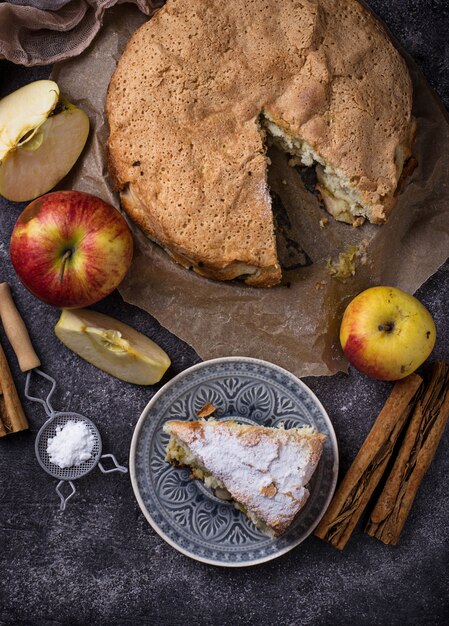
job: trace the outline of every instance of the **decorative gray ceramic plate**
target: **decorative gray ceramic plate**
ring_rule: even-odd
[[[270,363],[250,358],[230,357],[203,362],[186,370],[167,383],[152,399],[142,413],[133,436],[130,454],[130,473],[135,496],[146,518],[159,535],[179,551],[194,559],[219,566],[248,566],[273,559],[290,550],[301,542],[313,531],[327,507],[335,489],[338,469],[338,450],[333,427],[322,405],[308,387],[287,371]],[[285,534],[276,540],[270,539],[256,528],[249,519],[230,504],[218,498],[199,481],[189,480],[189,470],[175,468],[165,462],[165,447],[169,438],[162,430],[164,422],[171,419],[194,420],[198,412],[208,401],[218,408],[213,417],[218,419],[233,418],[240,422],[270,426],[284,424],[286,428],[308,425],[327,435],[321,460],[310,482],[310,498]]]

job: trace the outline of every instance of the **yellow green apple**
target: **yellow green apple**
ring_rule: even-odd
[[[351,364],[367,375],[382,380],[397,380],[405,377],[416,370],[428,357],[432,351],[436,340],[436,331],[434,322],[428,310],[413,296],[397,288],[385,286],[377,286],[364,291],[351,301],[344,313],[340,330],[340,341],[345,355]]]
[[[58,191],[41,196],[29,204],[18,218],[11,237],[10,254],[14,268],[25,286],[37,297],[54,306],[64,308],[75,308],[87,306],[103,298],[115,289],[123,279],[131,263],[133,252],[132,234],[125,220],[118,210],[98,197],[78,191]]]
[[[57,84],[50,80],[39,80],[24,86],[0,100],[0,194],[12,201],[29,201],[49,191],[69,172],[80,155],[89,134],[89,119],[83,111],[69,102],[61,95]]]
[[[63,310],[59,321],[55,328],[56,335],[66,346],[84,359],[100,369],[122,380],[139,385],[149,385],[158,383],[170,365],[170,360],[167,354],[153,341],[133,328],[112,317],[87,309]]]

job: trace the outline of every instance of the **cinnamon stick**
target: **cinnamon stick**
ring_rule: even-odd
[[[430,380],[416,404],[399,453],[382,492],[370,516],[365,532],[387,544],[396,544],[406,521],[421,483],[432,461],[449,417],[449,366],[441,361],[434,364]]]
[[[29,428],[28,422],[23,410],[12,376],[3,348],[0,346],[0,437]]]
[[[422,378],[414,373],[397,383],[347,473],[336,492],[332,501],[321,521],[315,531],[315,535],[322,539],[329,541],[335,547],[342,550],[346,544],[354,528],[363,512],[387,465],[399,436],[413,408],[416,395],[422,383]]]

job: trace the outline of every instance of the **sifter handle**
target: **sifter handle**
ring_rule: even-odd
[[[33,348],[28,332],[21,316],[16,307],[8,284],[6,283],[0,283],[0,317],[4,327],[6,334],[17,357],[21,371],[26,372],[40,366],[40,361]]]

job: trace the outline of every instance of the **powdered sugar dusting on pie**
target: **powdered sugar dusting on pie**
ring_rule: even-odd
[[[308,428],[287,430],[254,426],[241,425],[231,421],[219,422],[212,420],[191,422],[168,422],[163,429],[175,436],[189,448],[201,466],[222,482],[235,501],[243,505],[279,534],[284,531],[307,500],[309,492],[305,486],[311,478],[320,458],[324,436]]]

